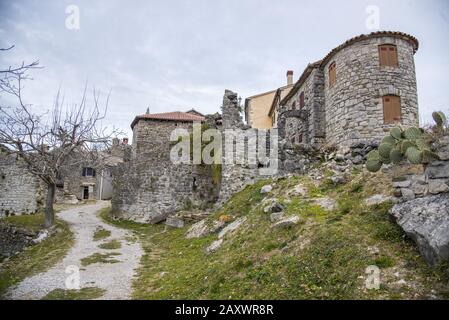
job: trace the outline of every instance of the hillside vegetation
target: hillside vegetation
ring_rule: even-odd
[[[333,173],[325,173],[329,177],[316,184],[307,176],[293,176],[276,180],[266,180],[247,187],[210,216],[209,222],[215,221],[224,216],[233,220],[243,216],[247,219],[236,231],[226,234],[222,245],[216,252],[208,254],[204,249],[217,239],[217,233],[200,238],[187,239],[185,235],[190,226],[178,229],[167,227],[163,225],[146,225],[122,221],[111,221],[107,216],[107,210],[102,213],[103,217],[111,223],[133,230],[142,243],[145,252],[134,286],[134,298],[141,299],[420,299],[449,298],[449,274],[447,264],[436,268],[428,267],[411,241],[407,239],[399,227],[389,219],[390,202],[367,207],[364,200],[375,194],[389,194],[390,177],[382,172],[373,174],[354,171],[348,182],[335,186],[329,178]],[[287,228],[273,228],[269,213],[263,211],[272,198],[284,206],[285,216],[299,216],[299,223]],[[365,271],[370,264],[380,267],[380,290],[366,289],[365,282],[367,275]],[[327,210],[315,203],[315,199],[335,199],[335,207]],[[261,187],[267,184],[273,185],[272,192],[261,194]],[[291,192],[299,189],[305,189],[305,193]]]

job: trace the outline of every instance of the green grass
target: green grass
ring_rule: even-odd
[[[63,258],[74,243],[74,237],[67,224],[57,219],[56,222],[56,231],[53,235],[37,245],[29,247],[22,252],[12,257],[8,261],[4,261],[0,267],[0,297],[4,294],[9,287],[20,282],[25,278],[47,270]],[[6,218],[7,222],[36,231],[44,224],[44,215],[41,213],[33,215],[14,216]]]
[[[96,287],[86,287],[79,290],[74,290],[56,289],[50,292],[44,297],[40,300],[90,300],[100,298],[104,295],[106,291],[104,289]]]
[[[111,231],[107,230],[103,228],[99,227],[94,233],[93,238],[94,241],[98,241],[106,238],[110,236],[111,235]]]
[[[136,279],[133,284],[133,297],[139,299],[398,299],[409,299],[424,298],[434,291],[440,298],[449,296],[449,271],[445,266],[435,269],[428,267],[411,241],[407,239],[401,229],[390,220],[388,213],[391,204],[384,204],[367,208],[362,200],[386,188],[385,184],[378,186],[379,176],[365,176],[360,172],[347,184],[331,187],[327,180],[321,185],[316,186],[304,176],[281,179],[277,181],[260,181],[237,194],[211,216],[210,221],[226,213],[234,217],[247,216],[247,222],[231,236],[227,235],[223,244],[217,252],[208,256],[204,249],[218,237],[213,235],[198,239],[186,239],[185,234],[189,226],[179,229],[167,229],[162,225],[147,225],[124,221],[114,221],[108,217],[108,209],[101,211],[101,216],[109,223],[132,230],[139,239],[145,252]],[[272,229],[268,214],[263,213],[263,199],[275,197],[286,206],[285,214],[300,216],[302,222],[289,229]],[[308,188],[310,197],[329,197],[337,200],[337,209],[327,212],[304,197],[288,197],[287,192],[298,183],[302,183]],[[364,283],[365,269],[376,264],[381,270],[381,290],[366,290]],[[260,188],[267,183],[273,184],[273,191],[267,195],[260,195]],[[410,285],[398,286],[396,272]]]
[[[121,261],[113,258],[115,256],[117,256],[121,254],[116,252],[112,252],[110,253],[104,253],[106,254],[99,253],[95,253],[86,257],[81,259],[81,265],[83,266],[87,266],[91,264],[98,263],[117,263]]]
[[[98,247],[102,249],[112,250],[121,248],[121,242],[115,239],[108,242],[100,244]]]

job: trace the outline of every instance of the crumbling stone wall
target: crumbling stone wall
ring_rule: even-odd
[[[0,222],[0,258],[5,257],[9,257],[17,253],[22,251],[24,248],[34,244],[33,239],[37,238],[38,232],[32,232],[25,229],[14,226],[6,223]]]
[[[170,135],[173,130],[182,128],[192,132],[192,122],[149,120],[138,121],[133,128],[133,137],[132,156],[130,160],[118,165],[114,171],[112,207],[112,211],[115,217],[141,222],[157,223],[166,219],[168,215],[193,205],[205,205],[216,200],[216,195],[219,187],[212,181],[211,173],[206,167],[189,164],[175,164],[170,159],[170,151],[173,145],[170,141]]]
[[[371,140],[380,140],[390,128],[398,124],[384,124],[383,103],[381,98],[385,95],[398,95],[401,99],[401,124],[405,126],[418,126],[418,109],[417,90],[414,60],[414,47],[410,42],[399,37],[384,36],[368,38],[354,43],[336,52],[323,67],[324,77],[324,83],[326,126],[326,141],[331,144],[344,145],[350,145],[357,142]],[[399,67],[380,67],[378,46],[384,44],[393,44],[397,46]],[[329,64],[336,62],[336,82],[331,88],[329,84]]]
[[[40,207],[42,199],[42,192],[39,179],[28,171],[26,165],[12,155],[8,155],[3,151],[0,150],[0,217],[13,214],[17,215],[35,213]]]
[[[435,146],[440,159],[422,167],[421,170],[415,171],[395,178],[393,184],[396,190],[397,202],[391,210],[391,214],[407,235],[415,241],[424,259],[431,265],[436,265],[444,261],[449,261],[449,135],[445,135]]]

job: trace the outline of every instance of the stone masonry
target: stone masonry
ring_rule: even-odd
[[[369,141],[379,141],[391,127],[399,125],[408,126],[418,126],[418,106],[414,56],[418,46],[417,40],[411,36],[397,32],[376,32],[371,34],[359,36],[349,40],[328,54],[324,59],[309,65],[290,92],[276,107],[279,112],[278,125],[281,136],[294,143],[314,144],[324,142],[328,144],[349,146],[357,143]],[[400,97],[401,119],[396,123],[384,123],[383,96],[391,95]],[[379,46],[385,44],[394,45],[397,50],[398,66],[379,66]],[[331,86],[329,82],[329,67],[335,63],[336,77],[335,84]],[[301,94],[304,98],[304,105],[301,106]]]
[[[41,194],[42,194],[38,178],[30,173],[28,171],[25,164],[18,160],[13,155],[9,155],[0,150],[0,217],[11,215],[29,214],[34,213],[39,209],[42,202]]]

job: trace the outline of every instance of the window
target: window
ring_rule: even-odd
[[[386,66],[397,67],[398,65],[398,60],[397,47],[394,45],[380,45],[379,48],[379,60],[380,66]]]
[[[82,176],[89,177],[95,177],[95,173],[96,174],[94,169],[89,167],[84,167],[86,168],[83,168],[82,172]]]
[[[295,109],[296,107],[296,102],[295,100],[292,104],[292,108]]]
[[[304,108],[305,104],[304,97],[304,92],[301,92],[299,99],[300,108]]]
[[[383,103],[384,123],[387,124],[396,123],[401,121],[401,101],[399,96],[396,96],[390,95],[388,96],[384,96],[383,99]]]
[[[298,140],[297,138],[298,143],[302,143],[303,141],[303,135],[301,132],[298,136]]]
[[[336,82],[336,64],[334,61],[329,67],[329,86],[332,87]]]

